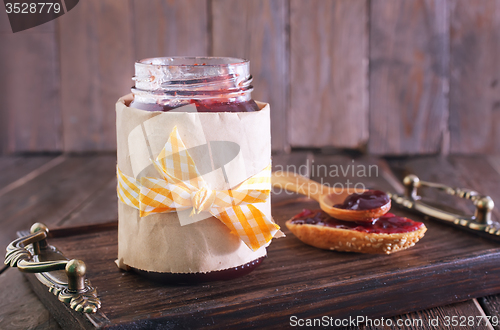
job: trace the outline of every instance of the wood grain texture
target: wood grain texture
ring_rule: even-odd
[[[395,161],[391,162],[391,166],[399,168],[397,172],[401,181],[405,174],[415,174],[422,180],[441,183],[454,187],[465,188],[475,190],[481,194],[488,195],[495,201],[500,201],[500,177],[498,172],[490,163],[487,157],[481,156],[450,156],[446,158],[429,157],[417,158],[405,161]],[[418,191],[425,197],[471,215],[474,213],[475,208],[472,202],[439,192],[435,189],[422,189]],[[500,223],[500,212],[498,207],[495,207],[492,212],[492,220]]]
[[[46,156],[24,157],[11,157],[0,157],[0,171],[3,173],[0,177],[0,191],[6,186],[30,173],[41,166],[49,162],[56,157],[52,156]]]
[[[390,161],[391,166],[398,177],[399,181],[402,181],[404,177],[409,174],[415,174],[422,180],[442,183],[454,187],[468,188],[472,189],[470,185],[470,181],[466,181],[468,176],[467,173],[460,173],[452,163],[450,158],[440,157],[417,157],[408,159]],[[460,212],[471,215],[474,211],[474,207],[471,202],[440,192],[435,189],[419,189],[419,195],[423,196],[428,201],[439,201],[440,205],[451,207]]]
[[[306,152],[293,152],[295,153],[272,155],[272,171],[287,171],[300,174],[308,178],[310,174],[310,163],[313,158],[313,154]],[[272,190],[271,201],[273,206],[281,205],[285,205],[302,201],[307,200],[307,197],[296,193],[287,191],[279,188],[273,187]]]
[[[500,55],[500,2],[493,0],[476,1],[473,6],[469,1],[457,0],[451,0],[451,29],[450,98],[450,124],[451,152],[460,153],[500,153],[500,63],[498,59]]]
[[[272,160],[273,171],[287,171],[299,174],[309,178],[310,173],[310,167],[311,163],[314,158],[313,154],[309,152],[292,152],[294,153],[285,154],[285,153],[273,155]]]
[[[97,0],[79,2],[78,7],[58,19],[57,24],[58,41],[60,46],[61,68],[61,104],[63,111],[63,120],[64,152],[74,152],[104,150],[116,150],[115,114],[115,104],[118,98],[130,92],[132,82],[134,57],[133,59],[131,13],[128,1],[116,0],[101,1]]]
[[[492,220],[500,223],[500,208],[497,206],[500,201],[500,177],[496,169],[487,161],[486,157],[476,156],[452,156],[450,158],[453,165],[460,173],[464,173],[464,184],[469,188],[477,191],[481,194],[490,196],[497,204],[492,213]]]
[[[500,328],[500,295],[495,295],[491,296],[488,296],[481,298],[478,299],[479,303],[486,313],[488,315],[492,316],[492,322],[491,322],[495,330],[499,330]]]
[[[0,275],[0,287],[2,299],[0,299],[0,328],[4,330],[30,329],[47,330],[52,330],[61,329],[53,317],[50,316],[49,312],[34,293],[23,275],[16,269],[8,269]]]
[[[495,170],[499,175],[500,173],[500,155],[492,155],[487,157],[487,160],[490,164]]]
[[[479,157],[453,156],[452,160],[455,166],[463,173],[467,173],[467,178],[471,187],[482,194],[488,195],[497,203],[492,213],[492,220],[500,223],[500,213],[498,205],[500,198],[500,157],[496,156],[487,157]],[[495,295],[478,299],[480,304],[488,315],[492,316],[496,316],[496,321],[492,320],[495,329],[500,329],[500,308],[499,310],[500,295]]]
[[[87,320],[87,314],[73,312],[68,305],[63,305],[58,299],[54,299],[54,295],[48,291],[46,286],[40,283],[34,274],[24,274],[33,289],[33,291],[38,297],[45,307],[51,312],[51,316],[58,321],[60,327],[64,329],[95,329],[91,323]],[[93,316],[98,318],[99,311]]]
[[[31,29],[13,34],[11,30],[6,12],[2,9],[0,13],[0,82],[0,97],[2,101],[0,111],[0,154],[27,152],[58,151],[62,149],[61,118],[61,112],[59,95],[60,91],[59,68],[59,57],[55,32],[55,23],[52,21]]]
[[[13,34],[5,11],[0,12],[0,99],[0,154],[55,151],[80,152],[116,149],[114,103],[118,97],[131,90],[134,61],[145,57],[179,55],[208,55],[245,57],[251,59],[255,85],[254,97],[272,104],[272,146],[275,151],[288,151],[292,147],[364,148],[367,143],[369,153],[387,155],[500,153],[500,63],[500,2],[496,0],[469,1],[465,0],[311,0],[232,1],[228,0],[151,0],[146,3],[138,0],[88,0],[80,3],[75,9],[55,20],[28,30]]]
[[[292,147],[315,147],[330,146],[348,148],[358,148],[367,141],[368,133],[368,2],[364,0],[346,1],[342,0],[330,1],[312,1],[290,0],[290,109],[288,121],[289,127],[288,138]]]
[[[141,327],[167,326],[189,328],[202,326],[206,328],[271,328],[290,324],[290,316],[311,317],[331,316],[335,318],[362,315],[370,317],[387,317],[406,312],[464,300],[500,290],[495,274],[500,274],[497,260],[500,256],[498,244],[436,222],[426,220],[400,209],[394,212],[425,222],[429,230],[424,238],[413,248],[388,256],[324,251],[305,245],[293,236],[283,225],[285,221],[304,208],[318,208],[315,201],[302,201],[273,206],[273,216],[288,237],[275,240],[269,247],[269,256],[262,265],[249,275],[227,282],[214,282],[193,287],[187,286],[157,285],[133,274],[119,272],[113,262],[116,256],[116,235],[109,232],[92,233],[51,239],[51,243],[62,249],[69,258],[81,258],[87,262],[89,277],[97,288],[103,303],[102,312],[109,321],[101,323],[104,328],[115,325]],[[316,165],[353,165],[378,165],[381,172],[388,168],[384,161],[368,157],[322,156],[314,159]],[[362,177],[366,185],[388,190],[394,185],[386,181],[386,175],[375,175],[365,178],[347,171],[342,180]],[[429,316],[442,315],[468,315],[474,309],[453,307],[421,313]],[[330,184],[339,179],[326,177]],[[80,249],[88,244],[92,244],[92,249]],[[460,167],[455,171],[466,171]],[[296,163],[303,163],[303,158]]]
[[[100,189],[70,214],[66,217],[60,220],[57,224],[59,226],[74,226],[88,224],[106,223],[118,219],[117,207],[118,203],[118,198],[116,193],[117,185],[116,179],[114,176],[107,184]]]
[[[370,19],[370,129],[369,152],[376,154],[415,154],[438,153],[446,148],[447,134],[448,103],[447,96],[449,54],[449,27],[447,2],[443,0],[412,0],[408,1],[386,0],[372,0],[371,4]]]
[[[352,157],[345,155],[319,155],[314,157],[314,162],[311,162],[311,179],[326,185],[333,186],[337,183],[337,187],[347,189],[352,189],[353,187],[371,189],[376,189],[384,191],[397,191],[400,187],[394,187],[393,183],[385,178],[384,172],[389,170],[389,167],[384,160],[370,156]]]
[[[253,273],[236,281],[239,285],[227,285],[233,281],[195,286],[194,292],[191,287],[158,286],[129,273],[120,273],[113,264],[116,253],[116,236],[103,232],[88,235],[93,249],[85,255],[81,255],[81,232],[69,239],[63,238],[52,239],[52,243],[63,248],[69,257],[81,257],[92,262],[88,263],[89,275],[104,301],[103,309],[113,322],[119,318],[136,327],[173,326],[184,328],[202,325],[209,328],[235,327],[234,321],[228,322],[228,315],[238,314],[238,327],[249,328],[272,328],[288,325],[290,315],[303,313],[314,306],[315,316],[333,315],[346,299],[353,296],[357,299],[359,308],[367,315],[373,310],[365,306],[367,298],[377,281],[385,281],[372,277],[374,270],[380,268],[390,276],[385,278],[388,284],[378,296],[396,298],[402,292],[408,295],[408,289],[413,285],[412,274],[404,271],[409,267],[425,267],[430,283],[418,282],[422,290],[436,282],[448,283],[454,268],[460,275],[466,269],[471,278],[483,276],[473,271],[475,266],[474,257],[465,264],[456,265],[451,261],[473,250],[476,257],[482,250],[496,249],[498,245],[478,238],[467,239],[470,235],[443,225],[426,222],[430,230],[421,242],[411,249],[391,256],[372,256],[322,251],[304,245],[285,229],[288,236],[273,242],[269,251],[269,258]],[[102,221],[99,211],[106,215],[110,206],[101,201],[109,194],[114,194],[114,180],[109,173],[103,176],[111,178],[105,188],[89,195],[83,191],[75,193],[82,203],[75,205],[68,186],[86,190],[89,186],[80,184],[90,179],[84,172],[107,168],[114,170],[114,161],[95,163],[95,156],[87,159],[85,170],[81,168],[79,162],[63,163],[52,172],[48,171],[43,180],[51,181],[52,176],[58,175],[64,182],[52,188],[53,193],[69,200],[62,207],[72,204],[70,216],[62,216],[65,225],[82,223],[93,223]],[[385,162],[372,157],[322,156],[313,157],[306,153],[273,156],[273,166],[306,164],[311,175],[313,165],[353,165],[378,165],[379,174],[366,178],[347,172],[341,179],[362,179],[367,186],[388,190],[397,185],[386,181],[388,175],[384,174],[388,167]],[[4,330],[4,320],[25,320],[28,314],[32,320],[39,320],[38,329],[54,329],[58,326],[46,318],[46,311],[40,302],[25,297],[34,296],[24,283],[20,283],[26,292],[14,297],[7,308],[0,309],[0,324]],[[472,301],[391,317],[392,320],[422,319],[425,323],[434,317],[479,315]],[[304,207],[317,208],[317,202],[303,200],[294,202],[294,197],[288,197],[288,202],[276,206],[273,194],[273,216],[281,224]],[[462,161],[459,168],[451,160],[447,163],[454,168],[454,172],[448,172],[442,162],[434,162],[435,172],[444,171],[450,179],[466,177],[457,173],[470,171]],[[34,180],[27,187],[16,190],[14,198],[21,198],[32,191],[42,196],[47,195],[47,191],[39,188],[42,182]],[[436,303],[457,288],[444,283],[444,289],[425,296],[426,303]],[[340,298],[328,289],[320,289],[335,283],[345,283],[353,280],[357,283],[353,287],[343,286]],[[16,281],[3,281],[3,275],[11,271],[13,280],[23,278],[14,270],[7,270],[0,277],[0,288],[3,292]],[[372,318],[397,314],[397,304],[384,305],[384,313],[375,314]],[[271,300],[263,306],[255,303],[255,290],[262,290],[263,295]],[[109,296],[116,290],[123,290],[125,296],[117,306],[110,307],[116,301]],[[203,312],[217,301],[222,301],[212,318],[207,318]],[[444,274],[432,267],[433,261],[446,262],[450,266]],[[297,286],[303,293],[291,304],[287,299]],[[427,163],[414,163],[413,167],[431,170],[431,158],[427,158]],[[149,321],[137,321],[137,315],[144,312],[150,313]],[[443,327],[401,327],[393,329],[448,329]],[[241,299],[247,301],[241,311],[237,311],[237,302]],[[47,211],[39,207],[42,222],[47,219]],[[43,286],[38,293],[54,299]],[[0,160],[0,170],[13,164]],[[155,304],[148,303],[146,298],[149,294],[155,299]],[[499,173],[486,172],[487,177],[500,177]],[[23,223],[17,229],[27,229],[31,223]],[[270,311],[274,312],[266,321],[262,315]],[[474,290],[483,290],[487,284],[483,283]],[[316,179],[323,177],[316,167]],[[491,265],[487,271],[491,273],[497,266]],[[401,278],[401,289],[394,281]],[[451,253],[448,259],[439,253]],[[107,268],[104,279],[101,267]],[[197,311],[189,310],[191,304],[196,307]],[[377,329],[377,327],[361,327],[361,329]],[[30,301],[29,306],[22,303],[26,299]],[[288,264],[296,264],[292,269],[288,269]],[[459,285],[466,285],[471,282],[466,280]],[[447,242],[442,242],[441,237],[447,237]],[[305,304],[309,307],[300,309],[301,304]],[[440,240],[439,248],[433,245]],[[130,291],[139,295],[131,297]],[[31,324],[26,320],[21,326]],[[350,312],[343,310],[343,317]],[[325,276],[316,277],[319,272]],[[354,315],[360,315],[357,308]],[[401,172],[401,164],[396,174]],[[247,321],[242,326],[241,320]],[[304,263],[297,261],[307,259]],[[135,312],[130,314],[131,307]],[[108,326],[114,323],[102,324]]]
[[[250,60],[254,91],[252,95],[255,100],[271,103],[272,145],[272,150],[282,150],[287,146],[286,118],[289,105],[288,66],[287,39],[288,2],[284,0],[265,0],[247,1],[213,0],[211,4],[212,44],[212,55],[245,58]]]
[[[433,227],[434,235],[411,249],[392,256],[378,256],[324,251],[306,246],[285,229],[287,237],[273,242],[269,249],[269,257],[261,266],[249,275],[239,279],[193,286],[158,285],[152,282],[146,281],[135,274],[120,272],[113,262],[116,255],[116,234],[107,232],[53,239],[52,243],[62,249],[69,258],[79,258],[86,261],[89,278],[97,288],[103,304],[102,312],[108,321],[101,323],[104,328],[118,324],[127,327],[173,326],[183,328],[203,327],[208,328],[274,328],[288,324],[292,315],[296,315],[300,318],[312,318],[327,315],[335,318],[364,315],[372,318],[395,315],[408,310],[420,309],[458,300],[463,300],[491,289],[495,284],[494,278],[483,281],[486,268],[489,274],[496,274],[498,269],[494,261],[493,250],[489,250],[490,257],[479,251],[486,246],[477,246],[478,241],[464,243],[463,237],[452,235],[448,242],[448,249],[434,245],[444,233]],[[314,203],[298,203],[281,208],[284,213],[274,211],[278,223]],[[80,249],[91,242],[93,249]],[[481,281],[471,283],[470,278]],[[469,254],[477,248],[477,253]]]
[[[457,324],[456,328],[467,330],[483,329],[494,330],[486,320],[480,317],[485,316],[484,312],[473,299],[469,301],[453,304],[405,314],[395,317],[390,318],[392,325],[383,327],[387,330],[425,330],[448,329],[453,328],[452,324],[456,320]],[[359,328],[361,330],[376,330],[381,328],[379,327],[366,325]],[[471,320],[471,323],[467,323]]]
[[[98,156],[93,158],[77,157],[70,157],[63,162],[9,193],[0,197],[0,206],[3,211],[2,216],[3,222],[0,234],[0,247],[6,247],[15,237],[16,231],[27,229],[35,222],[42,222],[49,226],[58,224],[62,220],[68,218],[75,210],[79,210],[82,204],[100,192],[115,176],[116,156]],[[109,207],[116,208],[116,204]]]
[[[197,56],[208,55],[209,40],[207,0],[197,0],[175,1],[158,0],[148,1],[146,5],[143,1],[137,0],[133,0],[132,22],[133,26],[133,43],[135,60],[153,57],[172,56]]]
[[[0,237],[0,247],[4,248],[11,241],[15,238],[15,231],[28,229],[35,222],[42,222],[54,228],[62,223],[69,224],[82,224],[103,222],[110,219],[106,217],[116,218],[116,183],[114,174],[116,161],[114,155],[113,156],[79,157],[71,158],[33,179],[10,193],[0,198],[0,205],[6,210],[2,217],[2,233]],[[2,296],[0,303],[0,329],[32,329],[45,330],[60,329],[58,324],[31,290],[21,273],[15,269],[6,269],[0,276],[0,289]],[[38,165],[42,166],[53,157],[1,157],[0,162],[0,182],[18,178]],[[45,287],[44,291],[49,292]]]
[[[417,174],[422,179],[446,184],[452,186],[467,188],[475,190],[482,194],[489,195],[495,201],[500,201],[500,166],[499,157],[463,156],[451,156],[447,158],[434,158],[430,157],[408,161],[399,161],[398,167],[401,179],[404,175],[411,173]],[[454,206],[452,207],[468,214],[473,214],[474,208],[471,202],[455,198],[451,196],[428,189],[422,191],[423,195],[435,201],[439,200],[440,204]],[[500,329],[498,325],[499,310],[498,308],[500,299],[498,295],[494,295],[478,299],[486,314],[487,315],[497,317],[495,324],[495,329]],[[492,220],[496,222],[500,222],[500,213],[496,206],[492,215]],[[398,162],[391,162],[392,166]],[[400,170],[404,167],[404,171]]]
[[[430,330],[451,329],[452,318],[455,317],[459,324],[465,320],[460,329],[479,329],[477,328],[492,330],[491,324],[484,323],[488,321],[478,319],[475,317],[485,315],[482,309],[474,299],[468,301],[454,304],[437,307],[388,318],[384,318],[384,326],[376,326],[376,319],[369,320],[362,325],[355,327],[356,326],[338,328],[341,330],[376,330],[380,329],[389,330]],[[474,325],[467,324],[468,317],[474,318]],[[449,320],[449,326],[445,325],[445,320]]]

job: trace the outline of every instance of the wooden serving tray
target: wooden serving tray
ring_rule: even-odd
[[[48,242],[62,251],[66,257],[82,259],[87,265],[87,276],[97,289],[103,305],[97,314],[87,315],[75,312],[64,305],[30,274],[26,274],[37,293],[62,326],[74,328],[101,329],[115,328],[126,329],[162,326],[168,328],[269,328],[288,326],[292,315],[301,318],[320,318],[324,316],[342,319],[364,315],[371,318],[386,317],[456,302],[500,292],[500,244],[436,222],[427,220],[393,207],[392,212],[425,222],[428,230],[424,238],[413,248],[391,255],[370,255],[319,250],[304,244],[294,237],[284,226],[285,221],[304,208],[317,208],[317,203],[299,198],[273,204],[273,216],[287,236],[273,241],[268,250],[268,257],[253,273],[237,279],[196,285],[161,285],[145,279],[134,273],[119,271],[114,262],[117,256],[117,226],[105,226],[102,231],[95,232],[96,227],[84,227],[58,232],[60,237],[49,238]]]

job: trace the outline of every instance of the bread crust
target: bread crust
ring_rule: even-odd
[[[389,234],[381,233],[370,233],[324,226],[308,224],[294,224],[291,219],[286,222],[287,227],[298,239],[307,244],[322,249],[339,251],[365,253],[380,254],[389,254],[403,250],[413,246],[423,237],[427,229],[425,225],[417,230],[405,233],[393,233]]]

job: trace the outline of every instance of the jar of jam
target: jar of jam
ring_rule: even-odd
[[[123,97],[117,104],[118,166],[122,172],[139,180],[144,171],[138,174],[136,158],[147,159],[155,157],[155,152],[141,150],[151,148],[151,140],[144,144],[144,148],[139,148],[133,140],[147,134],[142,131],[151,127],[150,122],[164,115],[162,121],[172,126],[182,121],[180,112],[198,112],[202,122],[206,124],[212,115],[216,120],[218,127],[208,127],[212,134],[207,139],[207,144],[222,139],[229,140],[248,135],[241,147],[241,153],[246,153],[245,160],[251,160],[247,166],[254,166],[253,175],[270,164],[270,138],[269,105],[253,101],[251,94],[253,89],[249,61],[235,58],[211,57],[162,57],[144,59],[135,63],[135,84],[132,88],[132,95]],[[214,217],[184,226],[180,225],[173,212],[139,217],[138,212],[119,202],[119,257],[116,263],[122,268],[130,269],[148,278],[167,283],[194,283],[219,280],[227,280],[247,274],[259,265],[266,256],[265,246],[253,252],[218,219]],[[151,130],[156,134],[164,136],[170,134],[171,128],[160,126]],[[225,124],[228,117],[233,119],[242,117],[242,126]],[[195,130],[187,125],[183,137],[189,140]],[[264,205],[270,214],[270,199]],[[127,151],[132,143],[135,149]],[[231,113],[246,113],[239,116]],[[148,251],[141,255],[141,250]]]
[[[162,58],[148,58],[135,63],[135,85],[132,89],[134,100],[130,106],[136,108],[151,111],[170,111],[188,104],[195,104],[198,112],[246,112],[257,111],[260,109],[250,96],[253,89],[250,71],[250,61],[236,58],[212,57],[164,57]]]

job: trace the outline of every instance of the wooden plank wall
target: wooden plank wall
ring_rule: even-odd
[[[450,78],[450,104],[451,110],[449,123],[450,127],[451,151],[465,153],[473,151],[479,153],[500,152],[500,9],[500,1],[479,1],[472,6],[468,0],[452,0],[450,4],[451,19],[450,38],[451,47]]]
[[[233,56],[250,58],[255,87],[254,98],[272,103],[273,150],[280,151],[296,148],[356,148],[374,154],[395,155],[465,153],[500,153],[500,4],[500,0],[301,0],[260,0],[248,1],[214,0],[88,0],[80,2],[76,8],[56,20],[26,31],[12,34],[5,11],[0,12],[0,153],[111,151],[115,149],[114,104],[118,97],[129,92],[134,60],[162,55]]]
[[[370,84],[370,132],[369,149],[377,153],[439,153],[443,148],[443,140],[447,130],[447,94],[449,55],[449,24],[446,0],[404,1],[394,1],[376,0],[371,2],[370,53],[370,70],[369,74]]]
[[[61,133],[62,125],[62,115],[60,99],[60,92],[61,88],[59,60],[60,56],[56,38],[56,22],[52,21],[31,29],[13,34],[6,14],[0,4],[0,150],[4,153],[42,151],[61,151],[63,146]]]
[[[290,129],[288,135],[292,146],[306,147],[313,146],[318,147],[331,145],[336,147],[357,148],[366,142],[368,137],[368,83],[367,79],[368,67],[368,9],[366,0],[335,1],[311,0],[313,1],[291,0],[290,17],[290,60],[291,92],[289,118]]]

